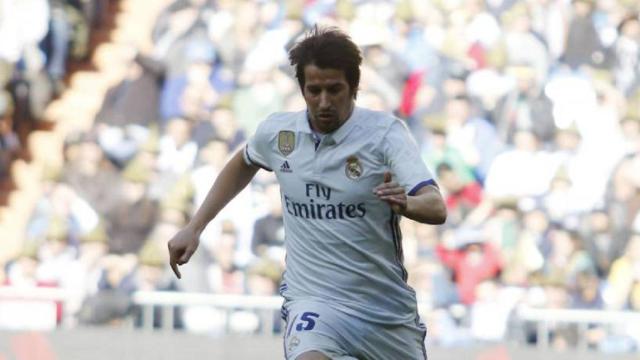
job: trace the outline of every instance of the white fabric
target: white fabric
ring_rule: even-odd
[[[408,192],[432,179],[431,173],[421,159],[417,145],[404,124],[390,115],[356,107],[351,117],[338,130],[325,136],[316,150],[305,112],[277,113],[260,124],[254,137],[250,139],[245,152],[245,161],[273,170],[281,186],[287,256],[287,267],[283,282],[283,295],[288,299],[300,299],[319,298],[330,302],[344,311],[369,321],[399,324],[416,318],[415,292],[406,283],[406,271],[403,267],[398,218],[387,205],[373,194],[372,189],[383,182],[383,173],[388,170]],[[295,137],[293,152],[279,151],[278,140],[280,131],[292,131]],[[347,164],[357,164],[349,168],[360,171],[348,171]]]
[[[25,48],[30,45],[36,44],[45,37],[48,31],[49,23],[49,6],[47,0],[0,0],[0,14],[2,14],[2,18],[0,18],[0,58],[11,62],[15,62],[20,59]]]

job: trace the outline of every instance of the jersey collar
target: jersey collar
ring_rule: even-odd
[[[329,137],[337,144],[343,141],[350,132],[356,127],[356,123],[358,118],[357,114],[360,112],[360,107],[354,106],[353,110],[348,120],[332,133],[326,135]],[[298,119],[297,124],[297,132],[312,134],[313,130],[311,129],[309,120],[308,115],[306,111],[302,111],[301,115]]]
[[[300,112],[298,117],[297,120],[297,131],[300,133],[305,133],[312,134],[313,132],[310,126],[310,124],[308,118],[308,114],[306,110]]]

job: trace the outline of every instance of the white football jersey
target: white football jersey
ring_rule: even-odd
[[[383,182],[384,171],[390,171],[395,179],[411,196],[421,187],[435,184],[432,175],[422,160],[416,143],[403,122],[386,113],[355,107],[351,117],[337,130],[320,138],[311,131],[306,111],[273,114],[260,124],[244,151],[245,161],[275,173],[280,184],[284,219],[286,252],[286,269],[280,289],[286,299],[318,299],[327,302],[340,310],[373,322],[397,324],[415,319],[417,314],[415,292],[406,284],[407,274],[403,264],[403,259],[399,218],[384,201],[379,200],[371,190]]]

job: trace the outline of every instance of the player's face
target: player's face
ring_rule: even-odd
[[[306,66],[304,70],[305,82],[303,90],[303,94],[307,107],[313,129],[321,133],[329,133],[335,131],[349,118],[354,106],[353,93],[348,84],[343,71],[335,69],[324,69],[312,64]]]

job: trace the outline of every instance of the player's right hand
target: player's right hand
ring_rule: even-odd
[[[195,252],[199,244],[199,234],[191,228],[187,226],[181,230],[169,241],[168,246],[170,261],[170,265],[177,278],[181,279],[181,274],[177,266],[186,264]]]

